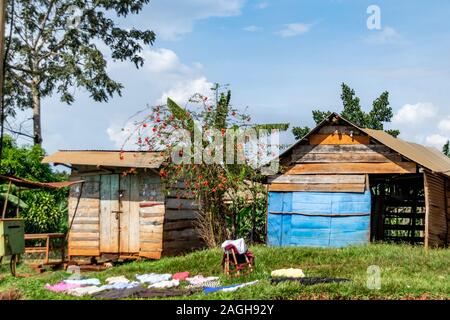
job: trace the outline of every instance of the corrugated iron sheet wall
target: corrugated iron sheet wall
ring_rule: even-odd
[[[426,207],[425,228],[425,247],[444,247],[447,243],[448,231],[446,195],[446,191],[445,180],[442,176],[434,174],[429,171],[425,171],[424,175],[425,179],[425,198],[427,209]]]
[[[274,246],[303,246],[326,247],[340,247],[348,245],[366,244],[369,240],[370,225],[371,197],[369,190],[364,193],[326,193],[304,192],[269,192],[268,240],[268,244]]]

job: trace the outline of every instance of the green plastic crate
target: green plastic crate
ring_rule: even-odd
[[[0,219],[0,256],[9,256],[13,254],[23,254],[25,250],[24,227],[24,223],[23,219]]]

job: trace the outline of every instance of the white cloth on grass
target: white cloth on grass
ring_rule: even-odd
[[[148,286],[148,288],[169,288],[178,287],[180,283],[180,281],[178,280],[170,280],[168,281],[162,281]]]
[[[136,279],[140,281],[141,283],[145,283],[154,284],[159,282],[166,281],[170,280],[172,276],[171,274],[163,274],[149,273],[151,274],[136,275]]]
[[[79,297],[87,295],[92,295],[92,294],[100,292],[104,290],[100,287],[96,286],[88,286],[86,287],[81,287],[77,288],[69,289],[67,293],[74,296],[79,296]]]
[[[118,276],[114,277],[110,277],[105,280],[107,284],[123,283],[127,283],[131,282],[124,276]]]

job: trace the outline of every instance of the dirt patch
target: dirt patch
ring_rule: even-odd
[[[11,289],[9,290],[0,292],[0,300],[20,300],[22,297],[22,295],[20,291],[16,289]]]

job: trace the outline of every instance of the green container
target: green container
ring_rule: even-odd
[[[0,219],[0,256],[9,256],[15,254],[23,254],[25,250],[24,227],[24,223],[23,219]]]

